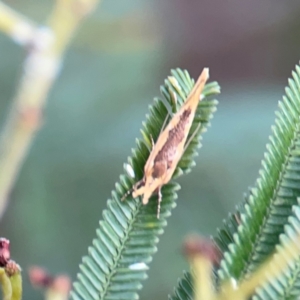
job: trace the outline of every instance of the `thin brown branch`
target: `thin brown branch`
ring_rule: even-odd
[[[35,31],[28,56],[25,61],[23,72],[17,92],[13,102],[13,106],[6,123],[0,138],[0,218],[6,206],[10,191],[14,184],[36,133],[39,128],[42,121],[42,114],[48,92],[57,76],[61,66],[61,62],[64,52],[83,17],[93,10],[98,1],[96,0],[57,0],[52,13],[49,18],[48,27],[42,27]]]

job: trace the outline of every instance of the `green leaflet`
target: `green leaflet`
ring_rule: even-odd
[[[116,184],[116,188],[112,193],[112,199],[108,200],[106,209],[103,213],[103,218],[96,232],[97,235],[88,251],[88,255],[83,257],[78,276],[71,292],[71,298],[75,300],[82,299],[86,300],[93,299],[138,299],[138,291],[142,286],[141,281],[147,277],[146,272],[153,255],[157,251],[158,235],[163,234],[163,228],[167,224],[166,219],[171,213],[171,209],[175,207],[176,191],[180,186],[172,181],[162,188],[163,202],[162,200],[160,219],[156,219],[157,200],[155,195],[146,207],[142,205],[140,200],[129,197],[123,202],[119,201],[122,196],[143,174],[143,168],[149,154],[149,139],[151,135],[155,141],[158,136],[162,126],[169,112],[174,111],[174,107],[180,106],[187,96],[192,88],[194,83],[187,72],[178,69],[171,72],[178,82],[181,90],[177,91],[167,79],[161,89],[164,99],[155,99],[154,104],[150,106],[146,121],[143,125],[142,135],[145,140],[137,140],[137,145],[128,161],[134,171],[136,177],[134,181],[129,175],[120,175],[120,182]],[[199,137],[207,128],[209,120],[216,109],[217,100],[210,100],[220,89],[217,83],[211,83],[206,85],[203,93],[205,97],[200,103],[190,132],[192,134],[200,122],[201,124],[200,130],[187,149],[176,169],[174,177],[189,172],[194,163],[193,158],[199,145]],[[174,92],[176,96],[174,103]]]
[[[287,299],[298,299],[300,291],[300,256],[297,262],[290,264],[290,267],[286,270],[283,273],[280,277],[273,280],[263,287],[258,289],[257,294],[252,299],[278,299],[282,300]],[[280,245],[276,248],[280,248],[290,240],[292,240],[299,236],[300,232],[300,208],[299,204],[293,207],[293,214],[289,218],[288,223],[285,227],[285,233],[280,236]]]
[[[283,242],[297,232],[299,234],[300,226],[299,219],[300,213],[297,199],[300,195],[300,87],[300,67],[296,65],[296,71],[292,71],[292,79],[288,80],[289,86],[285,89],[286,93],[279,105],[279,109],[276,113],[275,126],[272,127],[272,131],[262,165],[255,187],[251,189],[244,202],[238,206],[236,215],[232,214],[225,222],[223,229],[219,230],[215,241],[223,252],[224,256],[217,274],[218,280],[224,281],[232,277],[240,279],[251,272],[267,257],[273,252],[278,244]],[[291,267],[284,275],[258,291],[258,295],[254,296],[255,299],[293,299],[300,293],[300,258],[298,263]],[[188,299],[192,296],[192,290],[184,290],[188,296],[184,298],[174,296],[171,300]],[[179,285],[175,290],[175,295],[180,294],[183,282],[187,281],[186,277],[181,279]],[[291,218],[293,205],[294,214]],[[285,231],[285,235],[279,237]]]
[[[183,278],[179,279],[178,284],[178,285],[174,291],[174,295],[170,296],[169,295],[169,300],[193,300],[193,288],[192,277],[190,273],[188,272],[184,272]]]
[[[299,183],[300,183],[297,154],[298,150],[298,137],[300,109],[300,83],[299,79],[300,73],[300,69],[297,65],[296,70],[298,72],[293,72],[293,80],[289,80],[289,85],[286,89],[286,94],[283,98],[283,101],[279,102],[279,111],[276,112],[276,117],[275,124],[272,128],[273,133],[267,146],[267,151],[262,162],[262,167],[259,172],[260,176],[257,180],[255,187],[251,189],[240,215],[240,219],[241,223],[236,233],[232,235],[233,242],[228,248],[224,255],[219,272],[219,277],[223,280],[233,277],[239,279],[256,268],[259,264],[275,250],[275,246],[279,243],[279,235],[284,232],[284,227],[291,213],[292,206],[297,203],[297,199],[300,195]]]

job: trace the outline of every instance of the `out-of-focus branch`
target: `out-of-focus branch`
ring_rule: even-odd
[[[22,300],[22,282],[21,269],[19,265],[14,261],[10,259],[10,241],[5,238],[0,238],[0,286],[2,290],[2,300]]]
[[[300,241],[300,236],[298,234],[285,243],[282,247],[278,249],[276,253],[272,255],[264,262],[246,279],[240,283],[234,282],[227,282],[223,283],[220,288],[220,293],[213,300],[222,300],[239,299],[244,300],[248,299],[252,296],[256,289],[265,285],[271,282],[276,278],[284,273],[284,272],[295,260],[299,259],[300,249],[299,243]]]
[[[0,138],[0,218],[6,206],[10,191],[16,179],[36,132],[39,128],[42,121],[42,114],[48,92],[57,76],[60,67],[63,54],[75,31],[83,17],[93,10],[99,0],[57,0],[48,22],[48,27],[43,27],[36,30],[32,39],[30,51],[25,61],[23,72],[17,92],[14,100],[12,109],[9,115],[3,131]]]
[[[36,25],[32,22],[20,14],[17,13],[10,8],[6,5],[0,2],[0,31],[4,32],[16,42],[22,45],[27,44],[31,42],[35,33]]]
[[[10,299],[11,300],[21,300],[22,298],[22,281],[21,270],[20,266],[15,262],[16,261],[10,260],[5,267],[5,271],[9,278],[12,290],[12,295]]]
[[[229,300],[234,299],[245,300],[250,298],[255,292],[255,290],[271,282],[285,271],[295,260],[299,259],[300,249],[300,236],[299,233],[286,242],[278,249],[276,253],[272,255],[244,280],[242,282],[238,282],[234,279],[225,282],[220,285],[218,291],[214,290],[213,286],[212,277],[213,265],[220,260],[219,254],[215,245],[215,244],[208,240],[194,236],[190,236],[186,241],[184,245],[184,251],[191,263],[192,271],[194,279],[194,299],[221,300]]]
[[[239,285],[239,287],[235,293],[235,295],[241,297],[238,299],[248,299],[254,293],[256,289],[273,280],[277,277],[281,275],[295,260],[299,259],[300,249],[300,237],[299,235],[288,241],[274,254],[269,257],[265,262],[260,265],[258,269]],[[234,299],[229,297],[226,299]]]
[[[212,300],[214,299],[215,293],[213,286],[212,277],[213,265],[219,262],[220,258],[220,254],[215,245],[211,240],[205,239],[199,236],[191,235],[186,240],[184,244],[184,251],[190,261],[191,264],[194,282],[194,299],[199,300],[203,299]]]
[[[43,288],[45,296],[45,300],[67,300],[70,291],[71,283],[71,279],[66,275],[51,276],[46,270],[38,266],[34,266],[29,269],[29,278],[32,285],[36,288]]]
[[[12,287],[9,279],[4,269],[5,268],[0,268],[0,284],[2,291],[2,299],[5,300],[10,300],[12,296]]]

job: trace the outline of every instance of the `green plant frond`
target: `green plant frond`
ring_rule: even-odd
[[[193,279],[190,273],[188,272],[184,272],[183,278],[181,278],[178,282],[178,286],[176,290],[174,291],[174,295],[170,296],[169,295],[169,300],[190,300],[194,299],[193,294],[193,287],[192,283]]]
[[[279,236],[284,232],[284,226],[287,222],[292,210],[292,206],[297,204],[297,199],[300,195],[300,167],[299,163],[300,159],[299,123],[300,117],[300,67],[296,66],[296,71],[292,73],[293,79],[289,79],[289,85],[285,90],[286,94],[283,98],[283,101],[279,102],[279,109],[276,113],[275,126],[272,127],[272,133],[264,158],[255,187],[251,189],[249,194],[240,213],[240,218],[238,227],[235,233],[229,232],[226,228],[227,240],[233,240],[233,243],[229,244],[227,253],[225,251],[218,274],[222,281],[231,277],[239,279],[256,268],[260,263],[274,251],[275,247],[279,242]],[[224,240],[224,237],[218,239]]]
[[[214,239],[224,255],[217,273],[217,281],[225,281],[232,277],[238,280],[253,270],[267,257],[272,253],[279,242],[279,237],[284,231],[284,227],[288,222],[288,218],[291,214],[293,205],[297,204],[297,199],[300,195],[300,117],[300,67],[296,65],[296,71],[292,71],[292,79],[288,80],[289,86],[285,89],[286,94],[279,104],[279,109],[276,113],[275,126],[272,127],[272,131],[259,175],[255,187],[250,189],[249,195],[237,208],[236,213],[230,214],[228,219],[224,222],[224,227],[218,230],[218,235]],[[180,294],[182,282],[187,279],[179,279],[179,284],[175,289],[175,294]],[[192,296],[192,289],[188,294]]]
[[[290,262],[288,270],[284,270],[283,274],[279,277],[274,279],[266,285],[261,288],[259,288],[256,294],[253,298],[256,299],[266,300],[277,299],[281,300],[290,299],[298,299],[300,292],[300,256],[296,261]],[[285,227],[285,233],[280,236],[280,245],[276,248],[279,250],[281,249],[291,240],[299,239],[300,233],[300,204],[293,206],[293,215],[288,218],[288,223]]]
[[[121,202],[121,198],[143,175],[143,169],[149,154],[151,137],[156,140],[168,115],[168,110],[164,102],[169,103],[170,107],[179,107],[183,102],[192,88],[194,83],[187,72],[179,69],[172,71],[172,75],[177,81],[180,88],[179,94],[170,81],[166,80],[161,90],[165,101],[155,98],[154,104],[150,106],[146,121],[143,125],[142,135],[145,139],[137,141],[136,149],[132,150],[132,156],[125,165],[126,175],[121,175],[120,180],[112,194],[112,199],[108,200],[106,209],[103,213],[103,218],[96,232],[96,237],[88,250],[88,255],[83,257],[78,276],[70,295],[73,300],[106,299],[138,299],[137,291],[142,287],[141,283],[146,277],[146,272],[153,255],[157,251],[158,235],[163,234],[163,229],[166,224],[166,219],[171,213],[171,209],[175,207],[176,191],[180,186],[172,181],[162,188],[162,198],[160,218],[156,218],[157,204],[157,195],[151,198],[148,205],[144,206],[139,198],[133,199],[130,195],[125,201]],[[188,172],[193,164],[193,160],[201,133],[207,128],[212,114],[216,109],[217,101],[212,99],[219,91],[217,83],[206,84],[203,94],[204,98],[200,103],[191,130],[191,134],[201,121],[200,129],[184,154],[176,170],[176,176]],[[134,181],[131,172],[127,171],[132,167],[134,174]]]
[[[218,234],[214,239],[215,241],[222,253],[228,251],[228,247],[233,243],[234,243],[234,235],[237,231],[238,225],[240,224],[241,218],[241,213],[243,210],[243,206],[242,208],[240,204],[239,206],[236,206],[236,212],[234,213],[230,213],[227,219],[223,221],[224,225],[223,224],[224,228],[220,229],[216,229]]]

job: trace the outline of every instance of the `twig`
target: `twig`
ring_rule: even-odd
[[[93,10],[99,0],[57,0],[52,13],[49,18],[48,27],[38,28],[33,36],[29,54],[25,61],[23,72],[17,92],[14,100],[12,109],[0,138],[0,218],[5,210],[10,190],[13,186],[36,132],[39,128],[42,120],[42,113],[49,90],[57,76],[60,68],[63,54],[76,29],[83,17]],[[12,13],[10,14],[17,18],[18,14]]]
[[[213,267],[220,259],[220,254],[214,243],[210,240],[194,235],[190,235],[186,240],[184,244],[184,252],[188,257],[191,263],[194,285],[194,299],[199,300],[203,299],[210,300],[214,299],[215,293],[213,288],[212,275]]]
[[[70,278],[66,275],[62,275],[53,276],[44,269],[38,266],[32,266],[29,270],[29,278],[32,285],[36,288],[43,288],[45,296],[45,300],[67,300],[68,298],[71,286],[71,282]]]
[[[284,274],[285,270],[289,268],[294,260],[299,259],[300,249],[299,243],[300,239],[299,232],[289,240],[285,240],[281,247],[264,262],[252,273],[245,279],[240,283],[229,281],[222,284],[220,288],[220,293],[213,300],[227,300],[236,299],[245,300],[250,298],[257,289],[265,286],[280,276]]]
[[[6,5],[0,2],[0,30],[7,34],[10,37],[17,43],[23,45],[29,44],[32,40],[36,29],[36,25],[32,22],[20,14],[17,13],[10,8]]]

